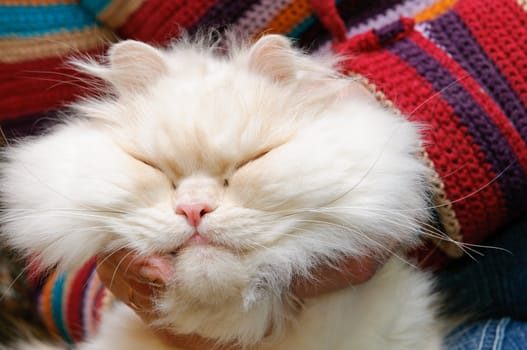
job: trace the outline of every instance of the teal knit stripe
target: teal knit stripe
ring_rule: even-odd
[[[0,37],[11,37],[15,36],[22,37],[30,37],[67,30],[67,31],[83,29],[97,24],[95,18],[89,15],[83,8],[76,4],[58,4],[60,5],[38,6],[0,6]]]
[[[291,32],[287,34],[288,37],[297,39],[315,22],[316,18],[314,15],[312,15],[304,20],[304,21],[298,24]]]
[[[80,5],[87,11],[94,16],[96,16],[100,14],[108,5],[113,0],[81,0]]]
[[[64,305],[64,298],[65,300],[64,291],[65,286],[66,274],[62,273],[58,276],[53,289],[51,298],[52,306],[52,314],[53,318],[61,337],[66,341],[71,344],[73,341],[66,329],[64,317],[64,313],[66,312],[66,305]]]
[[[311,15],[302,22],[300,23],[288,33],[286,35],[291,38],[297,39],[314,23],[319,19],[316,15]],[[336,5],[338,5],[344,0],[337,0],[335,1]]]

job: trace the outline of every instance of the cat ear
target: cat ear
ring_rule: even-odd
[[[111,47],[108,53],[109,61],[111,69],[111,83],[116,87],[118,91],[128,91],[141,90],[164,75],[168,73],[169,69],[161,52],[157,49],[147,44],[138,41],[130,40],[126,40]]]
[[[262,37],[250,48],[248,64],[250,70],[254,71],[269,77],[277,81],[282,81],[294,78],[295,74],[295,65],[296,51],[292,48],[291,41],[285,37],[280,35],[267,35]]]

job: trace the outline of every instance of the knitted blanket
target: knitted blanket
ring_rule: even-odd
[[[434,172],[433,208],[436,220],[424,234],[431,238],[426,245],[415,252],[423,264],[438,266],[448,258],[460,256],[462,251],[453,241],[477,244],[525,211],[527,206],[527,4],[525,0],[336,0],[203,0],[199,1],[127,0],[0,0],[0,122],[9,137],[38,131],[39,120],[47,121],[60,107],[90,90],[65,63],[68,55],[101,54],[110,43],[122,38],[131,38],[163,46],[184,29],[192,34],[202,27],[230,28],[250,36],[273,32],[289,35],[308,52],[319,53],[332,50],[352,57],[341,64],[345,74],[360,75],[381,102],[425,126],[425,144],[423,156]],[[97,278],[92,261],[76,274],[51,276],[40,295],[40,309],[49,328],[70,342],[78,341],[95,329],[99,307],[107,297]]]
[[[442,1],[413,20],[404,18],[380,29],[367,32],[334,44],[335,51],[354,57],[343,64],[343,68],[348,74],[361,74],[381,101],[398,110],[412,120],[420,122],[425,126],[425,146],[424,155],[435,172],[433,203],[438,219],[439,229],[455,240],[475,245],[526,211],[527,205],[527,8],[525,1],[489,0],[461,0],[456,2]],[[433,228],[429,233],[442,252],[454,257],[462,253],[458,245],[438,237],[439,230]],[[440,259],[438,250],[425,249],[418,254],[427,264]],[[438,16],[433,12],[442,6],[446,11]],[[466,245],[466,251],[470,254],[470,245]]]

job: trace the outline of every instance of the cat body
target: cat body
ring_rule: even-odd
[[[332,66],[308,57],[290,47],[287,38],[266,35],[249,47],[233,48],[229,54],[220,58],[203,45],[183,43],[165,51],[129,40],[111,47],[106,65],[93,62],[78,62],[77,66],[107,82],[111,90],[75,105],[75,117],[43,136],[7,148],[0,193],[5,204],[4,237],[13,247],[37,256],[43,265],[72,270],[94,255],[128,247],[143,256],[159,255],[168,256],[174,269],[166,292],[155,301],[160,318],[154,325],[183,333],[192,333],[254,349],[440,349],[440,331],[435,318],[429,278],[396,255],[369,282],[334,293],[302,301],[289,294],[289,286],[296,277],[309,278],[314,267],[351,257],[384,256],[395,247],[407,248],[418,243],[420,226],[427,220],[427,168],[419,159],[419,127],[379,106],[358,84],[338,75]],[[79,349],[165,349],[132,312],[121,305],[106,315],[98,335]]]
[[[289,350],[293,349],[312,350],[381,350],[385,349],[396,350],[418,349],[429,350],[441,349],[440,330],[431,308],[430,299],[430,282],[427,276],[407,267],[400,261],[393,259],[368,283],[315,298],[306,300],[298,316],[283,335],[276,339],[264,339],[259,345],[249,348],[256,350]],[[161,343],[135,314],[124,304],[105,314],[98,336],[90,342],[81,346],[79,350],[100,350],[104,349],[135,350],[149,349],[162,350],[180,350]],[[217,322],[216,327],[221,328],[223,324]]]
[[[312,350],[327,349],[338,350],[361,349],[367,350],[384,349],[400,350],[413,348],[424,349],[440,349],[440,339],[433,313],[429,312],[429,286],[426,277],[402,265],[399,261],[393,260],[366,285],[344,290],[306,301],[298,318],[283,337],[270,341],[265,340],[257,346],[250,348],[261,350],[280,350],[293,349]],[[128,307],[121,305],[107,314],[100,329],[100,334],[91,342],[81,346],[81,350],[116,349],[137,350],[141,349],[174,350],[174,348],[162,344]],[[409,285],[420,287],[417,289],[409,288]],[[389,282],[390,288],[384,288]]]

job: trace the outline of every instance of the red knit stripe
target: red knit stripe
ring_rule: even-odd
[[[510,1],[495,1],[490,4],[485,0],[471,0],[458,2],[454,9],[468,27],[487,55],[492,60],[507,79],[510,85],[527,107],[527,65],[515,63],[527,62],[527,29],[525,26],[525,21],[522,23],[507,6]]]
[[[149,19],[157,15],[157,7],[159,6],[160,0],[153,0],[149,1],[145,1],[128,19],[122,26],[117,29],[117,31],[121,37],[128,39],[133,39],[148,42],[149,35],[148,31],[152,29],[153,24],[149,23]]]
[[[524,4],[522,8],[518,0],[509,0],[498,3],[501,6],[503,6],[503,10],[502,15],[509,11],[506,16],[507,16],[510,23],[517,23],[514,32],[510,31],[506,34],[510,35],[513,41],[516,42],[523,52],[527,52],[527,9]]]
[[[70,287],[70,291],[67,297],[66,320],[66,326],[69,328],[69,332],[75,342],[78,342],[82,340],[84,335],[83,326],[83,305],[87,279],[95,268],[95,258],[92,258],[76,273]]]
[[[416,33],[417,34],[411,36],[412,41],[418,45],[426,52],[447,69],[470,94],[473,99],[482,107],[495,124],[507,141],[518,160],[524,171],[527,172],[527,149],[523,140],[516,130],[502,111],[490,97],[482,91],[480,86],[476,81],[442,50],[424,37]],[[467,230],[466,225],[462,225],[464,237],[466,242],[479,242],[487,237],[483,233],[491,234],[503,224],[507,216],[504,198],[500,196],[485,198],[479,193],[473,198],[475,199],[481,196],[481,202],[477,207],[487,207],[488,227],[477,228],[475,224],[473,230]],[[472,213],[460,213],[455,209],[458,216],[465,215],[473,222],[477,222],[479,217],[484,213],[478,214],[478,210],[482,210],[476,207]],[[482,163],[483,168],[479,169],[495,176],[490,168],[490,164]],[[479,185],[473,189],[479,188]]]
[[[220,0],[204,0],[200,1],[180,0],[167,1],[159,0],[148,0],[129,18],[129,20],[117,31],[124,37],[162,45],[167,43],[175,37],[179,36],[181,29],[187,29],[199,21],[209,8]]]
[[[54,57],[45,59],[0,65],[0,85],[0,120],[12,118],[19,116],[39,113],[61,107],[65,103],[73,101],[76,97],[89,91],[88,84],[77,78],[83,76],[73,69],[66,66],[67,58],[61,57]],[[94,54],[93,51],[86,54]]]
[[[76,96],[82,92],[82,89],[68,86],[69,87],[56,88],[49,92],[35,91],[26,92],[23,96],[11,96],[3,98],[0,102],[0,120],[3,120],[13,118],[20,116],[41,113],[61,107],[66,102],[70,102],[74,100]],[[44,89],[48,89],[47,85]]]
[[[337,10],[336,4],[334,0],[310,0],[311,6],[319,18],[320,21],[323,25],[331,34],[333,38],[341,42],[345,41],[346,37],[346,27],[344,23]]]
[[[502,134],[507,140],[525,173],[527,173],[527,147],[521,136],[511,123],[507,117],[500,108],[490,96],[482,91],[477,81],[466,73],[463,69],[457,62],[453,60],[435,45],[431,42],[420,35],[413,35],[412,40],[431,56],[445,67],[471,95],[474,100],[480,105],[491,118]]]
[[[415,69],[387,50],[362,53],[343,63],[346,69],[362,74],[376,84],[389,100],[394,101],[398,108],[412,119],[423,123],[428,126],[428,131],[425,135],[426,149],[445,185],[445,189],[450,200],[454,201],[453,206],[461,226],[464,240],[469,242],[480,241],[481,233],[498,226],[505,216],[503,207],[504,199],[497,183],[490,183],[496,176],[485,161],[483,153],[467,133],[466,127],[461,125],[452,107],[443,100],[426,80],[417,73]],[[466,198],[463,197],[472,193],[477,188],[479,192]]]

